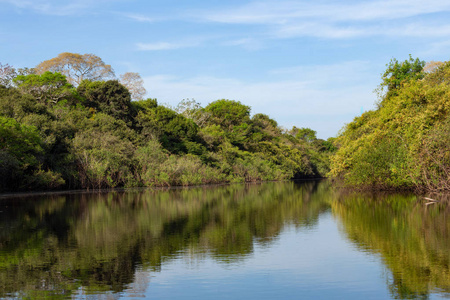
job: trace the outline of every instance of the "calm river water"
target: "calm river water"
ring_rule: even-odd
[[[345,192],[332,188],[328,181],[309,181],[254,184],[163,190],[130,190],[121,192],[57,194],[0,199],[0,298],[22,298],[123,299],[141,297],[149,299],[440,299],[450,297],[450,209],[449,202],[426,205],[419,196],[400,194],[366,194]]]

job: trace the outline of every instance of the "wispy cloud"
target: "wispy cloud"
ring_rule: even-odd
[[[31,1],[27,0],[0,0],[0,3],[7,3],[14,6],[19,9],[26,10],[30,10],[38,13],[52,15],[61,15],[59,16],[70,15],[76,13],[88,7],[89,5],[89,1],[72,1],[68,4],[63,4],[59,1],[43,0],[35,0]]]
[[[358,3],[348,3],[301,1],[259,1],[228,9],[203,11],[195,14],[196,18],[207,22],[249,25],[262,25],[267,27],[268,34],[273,38],[290,38],[302,36],[310,36],[336,39],[378,35],[399,36],[448,36],[448,21],[433,20],[431,24],[427,22],[417,22],[415,17],[426,17],[431,14],[450,12],[450,2],[443,0],[431,0],[427,1],[413,0],[378,0],[376,1],[366,1]]]
[[[274,38],[292,38],[302,36],[308,36],[324,38],[330,38],[334,39],[345,38],[351,38],[355,37],[368,35],[369,31],[368,28],[359,28],[355,26],[341,26],[333,24],[329,24],[309,22],[300,23],[278,26],[277,26],[270,31],[270,36]]]
[[[434,60],[436,56],[440,57],[439,56],[443,57],[444,61],[448,59],[448,53],[450,53],[450,40],[445,40],[443,41],[442,41],[431,43],[427,46],[425,50],[424,50],[419,53],[420,57],[424,57],[429,56],[433,57]]]
[[[136,43],[138,50],[146,51],[150,51],[169,50],[178,49],[188,47],[190,47],[190,45],[183,44],[177,43],[159,42],[155,42],[157,43]]]
[[[450,12],[450,2],[443,0],[431,0],[427,1],[415,0],[385,0],[383,1],[368,1],[357,3],[347,3],[337,4],[334,2],[288,1],[274,1],[254,2],[235,8],[216,12],[210,11],[201,17],[211,21],[224,23],[273,24],[286,24],[293,21],[301,19],[317,19],[328,20],[328,22],[347,21],[361,21],[390,20],[411,17],[419,15],[441,12]]]
[[[225,41],[221,43],[224,46],[239,46],[247,50],[253,51],[254,50],[258,50],[262,48],[263,48],[262,42],[257,39],[253,38],[239,38],[241,39],[237,39]]]
[[[198,46],[202,45],[206,38],[193,38],[191,39],[186,39],[181,41],[175,42],[164,42],[142,43],[137,43],[136,45],[138,50],[143,51],[151,51],[172,50],[186,48],[198,47]]]
[[[40,14],[62,16],[71,15],[76,14],[82,12],[87,12],[92,13],[91,8],[103,5],[108,2],[120,1],[118,0],[99,0],[95,1],[85,0],[59,1],[61,0],[0,0],[0,3],[6,3],[11,5],[19,9],[24,10],[29,10]]]
[[[142,42],[136,43],[137,50],[144,51],[174,50],[178,49],[200,47],[212,44],[222,44],[223,36],[213,34],[209,35],[205,35],[189,36],[178,38],[180,39],[170,41]]]
[[[126,17],[135,21],[142,22],[152,23],[158,20],[156,18],[152,18],[144,15],[139,14],[135,14],[127,13],[126,14],[122,14]]]
[[[450,23],[444,15],[450,13],[450,0],[373,0],[354,2],[338,2],[329,0],[319,1],[302,0],[298,1],[287,0],[283,1],[265,0],[267,1],[254,1],[244,4],[227,8],[200,9],[174,13],[168,19],[160,19],[142,14],[128,14],[127,17],[138,22],[149,22],[181,20],[188,22],[204,22],[210,24],[220,24],[241,25],[240,30],[241,35],[221,42],[222,46],[234,46],[241,47],[247,50],[256,50],[264,48],[265,40],[270,39],[289,39],[301,37],[313,37],[327,39],[348,39],[366,37],[388,37],[392,38],[403,37],[420,37],[433,38],[450,36]],[[160,44],[154,48],[171,49],[184,48],[178,43]]]

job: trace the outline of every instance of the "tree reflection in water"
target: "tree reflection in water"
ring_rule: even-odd
[[[287,222],[300,227],[314,226],[320,213],[329,207],[326,201],[329,185],[312,181],[304,183],[289,182],[182,189],[173,189],[165,191],[137,190],[122,192],[74,194],[67,195],[5,199],[0,201],[3,213],[0,223],[1,262],[0,267],[0,296],[13,295],[36,297],[53,296],[69,296],[81,287],[84,293],[97,293],[103,291],[122,292],[136,277],[136,268],[157,272],[165,261],[172,259],[181,251],[188,250],[196,255],[207,255],[224,263],[243,259],[253,251],[254,243],[269,244],[275,239]]]
[[[337,216],[347,237],[362,249],[369,252],[379,254],[383,262],[392,273],[388,281],[389,289],[393,297],[397,299],[428,299],[430,292],[439,292],[450,296],[450,223],[448,219],[450,208],[448,200],[429,206],[424,205],[422,198],[410,195],[394,194],[379,194],[343,193],[331,202],[333,214]],[[442,195],[440,199],[446,199]]]
[[[385,195],[377,194],[349,193],[333,189],[328,181],[310,181],[306,182],[287,182],[161,190],[132,190],[119,192],[54,195],[4,199],[0,199],[0,297],[41,297],[64,298],[80,294],[119,293],[127,289],[128,293],[139,295],[149,284],[148,273],[160,271],[163,264],[189,253],[189,259],[211,258],[223,264],[240,262],[253,253],[255,245],[270,247],[287,225],[307,230],[315,227],[322,213],[331,211],[346,238],[365,252],[376,254],[391,272],[386,279],[393,298],[428,298],[431,292],[450,293],[450,224],[447,219],[450,207],[446,202],[425,206],[416,196],[396,194]]]

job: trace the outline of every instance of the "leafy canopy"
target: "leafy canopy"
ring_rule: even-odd
[[[385,96],[387,98],[393,95],[397,95],[397,90],[405,83],[411,80],[415,80],[422,79],[424,76],[423,69],[425,65],[424,61],[419,60],[419,58],[413,59],[410,54],[408,59],[400,63],[396,58],[391,59],[390,63],[386,65],[387,67],[386,71],[382,75],[382,81],[380,85],[379,90],[382,94],[387,89]]]
[[[26,94],[31,94],[41,102],[49,102],[56,103],[61,99],[67,97],[71,95],[72,85],[68,83],[64,75],[57,73],[53,73],[48,71],[40,75],[33,74],[27,75],[20,75],[16,77],[13,81],[18,87],[20,91]]]
[[[92,54],[82,54],[65,52],[60,54],[56,57],[42,62],[35,68],[37,74],[41,74],[47,71],[58,72],[66,76],[68,81],[75,86],[77,86],[85,79],[93,81],[105,80],[114,78],[115,74],[111,66],[104,63],[100,57]]]

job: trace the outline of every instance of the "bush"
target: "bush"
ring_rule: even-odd
[[[382,104],[377,110],[368,112],[357,118],[347,125],[335,141],[339,149],[331,158],[331,175],[343,179],[345,183],[362,187],[374,187],[388,189],[394,188],[398,189],[425,188],[435,190],[449,189],[448,161],[450,113],[450,63],[445,63],[432,73],[418,73],[417,69],[422,64],[419,60],[411,61],[418,66],[405,68],[411,71],[400,81],[392,79],[392,85],[387,85],[390,92],[384,96]]]

